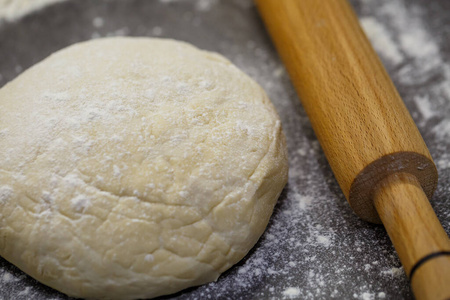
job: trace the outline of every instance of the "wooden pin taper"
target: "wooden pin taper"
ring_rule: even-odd
[[[450,240],[440,224],[428,200],[436,189],[438,175],[430,154],[414,122],[382,64],[359,25],[357,17],[346,0],[256,0],[257,6],[269,32],[287,69],[335,176],[355,213],[363,219],[375,223],[383,223],[396,249],[417,299],[450,299]]]

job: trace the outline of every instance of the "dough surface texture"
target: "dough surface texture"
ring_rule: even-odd
[[[276,201],[287,181],[288,166],[285,140],[278,115],[260,86],[220,55],[200,50],[188,44],[171,40],[143,38],[109,38],[76,44],[57,52],[29,69],[0,90],[0,255],[39,281],[71,296],[87,298],[116,299],[152,298],[216,280],[220,274],[242,259],[254,245],[266,227]]]

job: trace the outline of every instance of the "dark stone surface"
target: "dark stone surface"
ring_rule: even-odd
[[[24,70],[57,50],[74,43],[95,37],[116,35],[155,36],[184,40],[204,49],[220,52],[255,79],[265,88],[280,114],[288,142],[291,168],[289,182],[278,202],[266,232],[244,260],[221,276],[217,282],[191,289],[161,299],[263,299],[270,298],[327,299],[331,298],[346,299],[412,299],[412,294],[394,249],[383,227],[364,222],[354,215],[341,192],[315,137],[314,133],[257,13],[250,0],[210,0],[209,6],[201,7],[206,1],[196,0],[148,1],[144,0],[100,1],[77,0],[59,3],[29,15],[16,22],[0,24],[0,87]],[[402,61],[393,62],[382,40],[370,36],[386,67],[425,139],[436,162],[440,176],[439,186],[431,202],[446,231],[450,232],[450,149],[450,1],[441,0],[352,0],[360,19],[375,20],[376,26],[383,26],[391,38],[389,46],[397,48]],[[37,282],[0,257],[0,299],[69,299],[64,295]],[[103,26],[94,26],[93,20],[98,17],[103,19]]]

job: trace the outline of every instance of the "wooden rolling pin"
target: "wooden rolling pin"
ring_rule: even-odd
[[[437,185],[437,171],[426,145],[386,71],[359,25],[357,17],[346,0],[256,0],[257,6],[297,91],[336,178],[355,213],[363,219],[375,223],[383,223],[398,253],[417,299],[450,299],[450,242],[427,198],[431,197]]]

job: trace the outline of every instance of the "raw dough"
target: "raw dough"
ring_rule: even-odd
[[[170,40],[139,38],[110,38],[80,43],[60,51],[29,69],[0,90],[0,255],[43,283],[73,297],[120,299],[148,298],[179,291],[185,288],[216,280],[220,274],[244,257],[264,231],[276,201],[287,180],[288,167],[285,140],[277,114],[262,88],[220,55],[200,50],[188,44]]]

